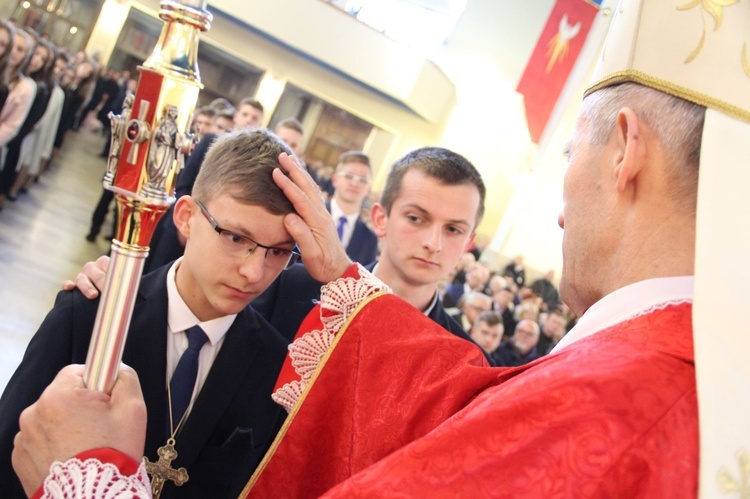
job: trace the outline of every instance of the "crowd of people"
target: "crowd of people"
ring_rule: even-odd
[[[70,130],[77,130],[87,118],[96,121],[98,128],[107,130],[109,126],[107,115],[110,111],[117,112],[128,90],[134,90],[134,82],[127,71],[122,72],[109,70],[81,51],[71,53],[51,42],[47,36],[36,33],[33,29],[16,26],[6,20],[0,20],[0,148],[3,152],[0,167],[0,211],[7,206],[7,201],[13,201],[26,192],[46,169],[53,164],[56,153],[63,146],[66,135]]]
[[[678,70],[647,79],[631,57],[605,47],[602,67],[585,96],[569,146],[559,226],[563,229],[563,274],[558,288],[553,271],[529,283],[522,255],[494,270],[476,255],[475,231],[483,216],[486,187],[477,169],[464,156],[439,146],[411,151],[390,165],[385,184],[366,221],[359,219],[372,182],[370,160],[359,150],[344,154],[334,172],[330,200],[297,155],[304,131],[296,120],[282,120],[273,132],[260,127],[264,110],[252,98],[241,101],[231,114],[233,132],[203,130],[177,186],[179,198],[155,237],[151,272],[142,278],[123,358],[125,363],[111,394],[93,394],[83,384],[83,361],[108,267],[107,256],[89,264],[62,291],[0,399],[0,488],[10,496],[64,490],[63,497],[149,497],[350,497],[354,496],[693,497],[699,494],[699,420],[692,319],[700,168],[702,189],[718,162],[713,140],[729,129],[747,139],[750,109],[724,106],[730,86],[746,90],[745,75],[703,95],[690,89],[707,72],[679,61]],[[623,1],[608,42],[623,47],[643,43],[639,23],[670,27],[680,8],[667,10],[662,0]],[[375,236],[375,250],[359,258],[353,247],[360,226]],[[221,112],[198,110],[195,122],[211,123]],[[674,58],[664,46],[653,54],[667,66]],[[734,28],[747,26],[750,10],[745,3]],[[742,117],[718,121],[740,109]],[[728,41],[735,43],[740,33],[729,31]],[[684,42],[682,29],[672,37]]]
[[[532,282],[526,282],[526,271],[523,256],[518,256],[504,267],[494,269],[487,263],[477,259],[479,249],[464,254],[454,272],[441,285],[441,297],[449,312],[490,357],[495,366],[520,366],[550,353],[560,340],[577,323],[577,317],[560,299],[553,270]],[[520,327],[521,335],[515,334]]]

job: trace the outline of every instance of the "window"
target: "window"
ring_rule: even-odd
[[[354,16],[359,20],[398,42],[417,50],[430,59],[436,59],[441,49],[453,32],[455,25],[465,9],[467,0],[326,0],[331,4]]]
[[[198,62],[202,82],[204,86],[198,97],[198,106],[205,105],[219,97],[227,98],[234,106],[243,98],[254,95],[263,72],[259,69],[223,51],[202,39],[199,41]],[[120,33],[116,47],[107,65],[115,69],[130,71],[134,75],[138,75],[136,67],[143,63],[153,50],[156,44],[163,25],[162,21],[132,7],[124,26]]]
[[[7,4],[0,8],[0,16],[5,17],[20,26],[32,28],[41,35],[47,35],[56,46],[66,48],[69,54],[84,49],[101,10],[104,0],[18,0]]]

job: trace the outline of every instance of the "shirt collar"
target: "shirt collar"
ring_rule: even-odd
[[[428,317],[435,307],[439,299],[439,295],[437,290],[434,295],[432,300],[425,310],[421,311]],[[377,261],[370,272],[377,278],[377,270],[379,263]]]
[[[579,340],[627,320],[673,305],[692,302],[693,294],[694,276],[671,277],[650,279],[631,284],[612,292],[595,303],[585,312],[576,325],[560,341],[552,351],[556,352]]]
[[[336,202],[335,198],[331,198],[330,203],[330,212],[332,217],[337,223],[341,216],[343,216],[347,219],[347,224],[351,224],[356,221],[359,215],[358,212],[352,215],[348,215],[344,214]]]
[[[168,312],[168,325],[170,333],[180,333],[196,325],[200,325],[207,336],[211,345],[215,345],[226,333],[231,326],[235,319],[237,314],[220,317],[209,321],[201,322],[190,309],[183,299],[179,292],[175,281],[176,271],[183,259],[182,257],[175,261],[169,270],[167,276]]]

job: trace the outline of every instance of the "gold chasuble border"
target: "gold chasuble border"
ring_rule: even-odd
[[[263,459],[240,494],[240,499],[246,498],[275,453],[289,429],[306,398],[326,364],[329,358],[351,323],[361,310],[372,301],[382,296],[392,294],[385,291],[378,291],[373,294],[368,296],[361,301],[344,323],[336,334],[333,342],[327,353],[323,357],[297,402],[288,415],[283,425]]]

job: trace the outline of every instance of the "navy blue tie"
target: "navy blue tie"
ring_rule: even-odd
[[[202,347],[208,339],[205,332],[197,325],[185,331],[188,338],[188,347],[180,358],[171,380],[170,385],[172,416],[172,431],[176,429],[190,403],[196,380],[198,369],[199,354]]]
[[[345,216],[341,216],[338,221],[337,230],[338,236],[340,241],[343,241],[343,235],[344,227],[346,223],[347,219]]]

